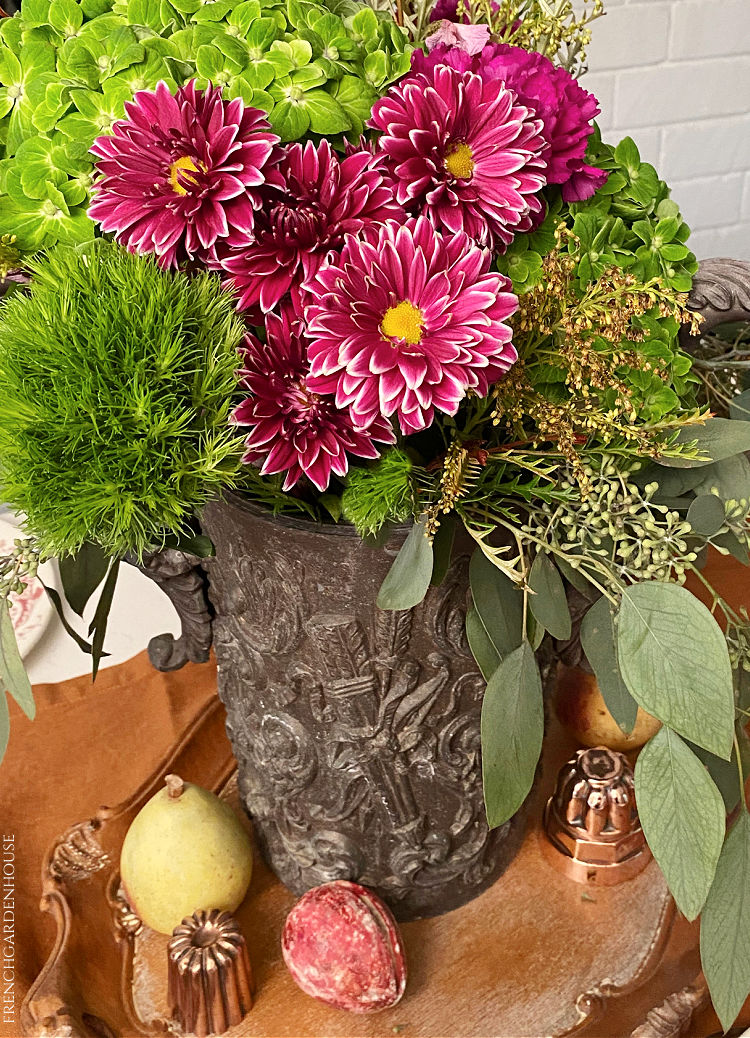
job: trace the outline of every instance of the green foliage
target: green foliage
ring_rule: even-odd
[[[750,817],[744,805],[724,844],[702,917],[700,938],[701,960],[713,1003],[725,1032],[729,1029],[740,1011],[750,989]]]
[[[528,578],[528,585],[531,592],[529,599],[529,607],[537,623],[557,639],[567,641],[571,635],[571,618],[563,582],[559,572],[548,554],[539,551],[534,560]]]
[[[583,618],[580,628],[581,644],[586,658],[594,671],[601,692],[608,710],[621,729],[628,733],[632,732],[636,722],[638,705],[629,692],[621,674],[617,657],[616,618],[612,605],[605,596],[601,596],[587,611]]]
[[[110,560],[98,545],[86,541],[75,556],[69,555],[60,559],[59,569],[66,600],[76,614],[82,616],[86,605],[94,592],[104,579],[108,571]]]
[[[616,146],[602,143],[597,127],[589,144],[588,162],[608,172],[608,180],[593,197],[583,202],[567,204],[562,202],[558,189],[548,189],[548,213],[542,225],[530,235],[518,235],[498,261],[498,269],[512,279],[515,292],[523,294],[542,279],[541,261],[555,245],[554,229],[563,220],[574,234],[566,249],[575,260],[575,275],[581,293],[613,266],[626,271],[639,282],[646,283],[654,279],[678,292],[689,292],[698,264],[687,245],[690,230],[681,217],[679,207],[670,197],[670,190],[651,165],[641,162],[637,147],[631,138],[626,138]]]
[[[477,548],[472,555],[469,572],[473,606],[488,641],[498,658],[504,658],[520,645],[523,637],[523,597],[518,588],[491,562],[483,551]]]
[[[695,919],[703,907],[713,880],[725,833],[725,809],[720,793],[703,764],[674,731],[665,725],[642,749],[636,765],[636,776],[639,817],[650,847],[665,876],[680,911],[690,920]]]
[[[358,466],[351,469],[341,501],[344,517],[355,525],[358,533],[363,537],[376,535],[387,522],[404,522],[412,516],[414,509],[413,463],[405,452],[395,448],[387,451],[377,463],[367,468]]]
[[[29,252],[56,242],[79,243],[92,239],[94,228],[86,213],[93,168],[89,149],[96,136],[107,133],[137,89],[153,89],[161,79],[173,90],[194,77],[202,88],[209,82],[225,87],[225,97],[238,98],[269,113],[271,124],[284,141],[310,134],[358,136],[379,92],[409,69],[411,49],[404,33],[388,18],[350,0],[327,5],[299,0],[152,0],[36,0],[26,0],[22,12],[0,25],[0,142],[5,146],[0,167],[0,233],[16,234],[20,249]]]
[[[502,825],[521,807],[532,786],[541,751],[544,727],[544,711],[541,678],[532,647],[528,641],[524,642],[503,659],[489,680],[482,705],[481,726],[482,760],[485,805],[489,827]]]
[[[400,610],[409,609],[419,604],[423,600],[430,585],[433,571],[433,555],[431,539],[428,537],[424,521],[415,522],[383,582],[378,595],[377,602],[378,607],[385,610]]]
[[[14,295],[0,311],[0,439],[0,496],[28,517],[28,526],[46,555],[77,554],[87,541],[98,545],[111,557],[141,551],[184,529],[198,506],[234,480],[241,443],[227,422],[236,380],[236,349],[244,332],[231,298],[212,275],[185,276],[162,271],[154,262],[102,241],[87,251],[61,245],[31,263],[33,281],[28,295]]]
[[[730,661],[725,640],[718,624],[707,608],[686,589],[676,584],[644,581],[624,590],[618,618],[618,661],[623,678],[631,694],[643,708],[698,745],[725,759],[730,758],[734,737],[734,696]]]
[[[31,686],[20,655],[10,615],[8,598],[0,593],[0,763],[3,758],[9,738],[10,722],[6,693],[13,697],[29,719],[34,720],[36,709]]]
[[[598,277],[606,266],[613,262],[643,282],[655,278],[679,292],[689,292],[698,263],[686,244],[690,230],[681,217],[679,207],[671,198],[667,184],[659,178],[653,166],[642,162],[637,147],[631,138],[626,137],[615,147],[602,142],[597,129],[589,144],[589,160],[596,166],[608,171],[608,182],[591,199],[569,206],[573,229],[581,244],[577,270],[582,287],[592,279]]]
[[[681,428],[675,437],[675,442],[691,446],[698,452],[695,457],[660,458],[660,464],[668,467],[681,468],[689,468],[705,466],[728,459],[750,449],[750,421],[718,418],[710,418],[702,425]]]

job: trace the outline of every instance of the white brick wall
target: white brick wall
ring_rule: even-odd
[[[593,38],[589,54],[589,71],[581,83],[599,97],[603,111],[599,119],[604,138],[612,143],[629,134],[636,141],[643,159],[652,163],[672,188],[672,194],[694,232],[690,242],[698,258],[721,255],[750,259],[750,0],[605,0],[608,15],[592,24]]]

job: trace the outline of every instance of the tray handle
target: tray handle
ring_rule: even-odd
[[[706,332],[724,323],[746,320],[750,320],[750,261],[736,260],[728,258],[713,258],[701,261],[694,279],[688,302],[689,309],[701,313],[704,319],[700,332]],[[683,329],[685,342],[689,344],[691,337],[687,329]]]
[[[166,633],[153,637],[148,646],[148,653],[151,664],[159,671],[172,671],[180,668],[188,662],[203,663],[209,659],[212,637],[212,616],[206,592],[206,578],[201,566],[201,561],[197,556],[174,549],[163,549],[152,553],[145,553],[141,562],[132,558],[126,559],[157,584],[168,597],[177,611],[181,624],[181,635],[175,639],[172,634]]]

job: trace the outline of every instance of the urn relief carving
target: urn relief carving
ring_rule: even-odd
[[[296,894],[335,878],[354,879],[384,896],[400,918],[434,914],[460,905],[490,884],[510,862],[522,834],[520,817],[490,833],[484,816],[480,758],[480,716],[484,684],[463,637],[468,587],[468,553],[456,557],[442,585],[431,589],[422,605],[404,612],[383,612],[376,608],[377,591],[404,537],[398,531],[384,549],[365,548],[350,528],[333,528],[265,516],[236,497],[207,507],[203,526],[216,545],[216,556],[207,563],[219,670],[219,692],[228,712],[228,727],[238,761],[240,792],[265,854],[275,872]]]

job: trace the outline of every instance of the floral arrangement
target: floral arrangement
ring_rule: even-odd
[[[544,736],[543,681],[536,653],[545,637],[560,644],[578,636],[616,723],[629,732],[639,704],[663,723],[638,757],[636,786],[643,829],[680,909],[691,919],[702,913],[703,965],[722,1024],[730,1026],[750,988],[750,963],[736,953],[750,933],[738,883],[750,860],[750,819],[744,803],[750,623],[712,588],[701,571],[709,546],[749,563],[750,427],[737,380],[717,386],[709,356],[695,359],[681,347],[701,330],[686,301],[697,266],[677,203],[629,137],[612,147],[599,138],[597,99],[578,82],[598,0],[576,15],[570,0],[444,0],[391,5],[267,0],[24,0],[22,13],[1,23],[0,230],[8,299],[0,315],[0,495],[27,515],[27,535],[1,569],[2,681],[30,712],[34,706],[13,646],[6,600],[44,557],[59,556],[66,598],[78,614],[104,580],[88,642],[70,629],[98,666],[119,560],[170,544],[200,554],[212,551],[198,530],[200,505],[229,486],[268,509],[326,523],[351,522],[368,543],[381,544],[399,523],[411,526],[377,600],[383,609],[411,609],[445,573],[460,529],[474,542],[467,638],[487,683],[481,730],[488,823],[499,826],[520,807],[532,784]],[[708,588],[709,609],[683,586],[689,574]],[[738,815],[725,836],[727,811]]]

